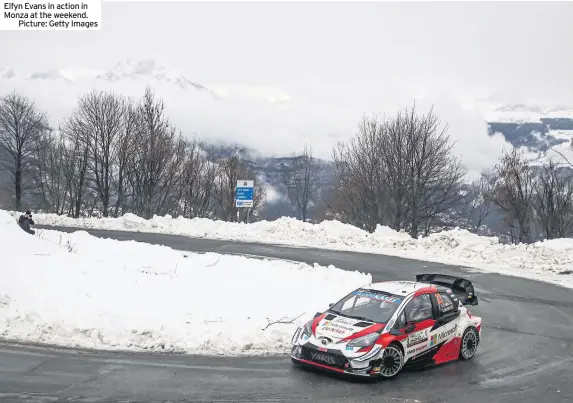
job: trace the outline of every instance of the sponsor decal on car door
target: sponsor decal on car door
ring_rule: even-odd
[[[439,344],[446,343],[451,340],[455,337],[457,328],[458,326],[457,322],[454,321],[440,327],[432,332],[431,331],[430,338],[430,343],[429,347],[435,346]]]
[[[421,354],[429,348],[430,332],[435,320],[429,319],[420,322],[416,324],[414,331],[408,334],[406,338],[402,341],[404,349],[407,357],[410,357]]]

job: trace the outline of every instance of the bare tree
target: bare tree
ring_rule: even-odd
[[[166,213],[172,200],[174,190],[177,188],[179,177],[185,158],[185,143],[180,136],[176,136],[176,130],[166,118],[164,112],[165,107],[163,101],[156,99],[154,94],[148,86],[141,103],[138,108],[140,127],[138,131],[138,141],[132,151],[128,171],[128,178],[132,193],[133,211],[145,218],[150,218],[155,214]]]
[[[34,156],[35,163],[33,173],[33,178],[41,193],[42,197],[42,209],[49,213],[64,214],[66,206],[69,206],[69,182],[66,176],[65,163],[66,147],[63,138],[58,134],[49,132],[38,137],[35,145]]]
[[[86,191],[86,184],[88,177],[88,167],[89,149],[81,139],[81,128],[68,127],[65,126],[60,129],[66,138],[66,146],[64,149],[66,178],[71,199],[70,206],[68,214],[75,218],[80,217],[86,201],[89,197]]]
[[[509,231],[509,235],[513,242],[517,241],[527,243],[532,242],[533,206],[533,201],[535,186],[535,176],[532,169],[525,160],[522,153],[515,149],[510,152],[505,152],[500,159],[500,163],[494,167],[489,191],[486,197],[494,203],[505,216],[504,222],[508,227]]]
[[[114,181],[114,187],[116,194],[116,198],[113,216],[117,217],[126,210],[126,205],[127,201],[126,194],[128,191],[128,171],[130,164],[137,156],[133,154],[138,150],[137,145],[137,139],[142,129],[141,117],[136,106],[132,100],[125,100],[125,110],[123,116],[122,131],[117,140],[116,167]]]
[[[379,147],[383,162],[383,170],[382,174],[385,178],[386,200],[390,211],[391,227],[398,231],[407,227],[408,223],[408,217],[412,214],[411,207],[407,199],[408,193],[408,175],[410,172],[407,158],[405,158],[408,152],[408,146],[416,145],[407,140],[413,126],[413,122],[399,114],[396,119],[390,120],[384,124]]]
[[[427,233],[433,219],[452,208],[463,197],[459,190],[466,172],[460,160],[453,156],[452,150],[454,145],[447,134],[448,126],[443,126],[432,110],[423,116],[418,116],[413,107],[409,114],[407,109],[404,115],[398,115],[397,120],[405,119],[403,129],[406,133],[406,146],[405,153],[407,177],[406,200],[410,210],[410,234],[413,238],[418,236],[420,227],[424,225]]]
[[[34,101],[14,91],[10,94],[0,99],[0,146],[9,156],[8,161],[0,161],[0,165],[11,174],[14,190],[16,210],[21,210],[22,206],[23,184],[23,179],[33,161],[33,155],[37,139],[41,134],[49,129],[47,120],[45,115],[37,110]]]
[[[544,166],[535,181],[535,191],[534,206],[537,219],[545,239],[563,238],[571,235],[573,226],[573,182],[571,177],[552,160],[550,160],[548,165]]]
[[[311,145],[305,144],[302,153],[292,158],[291,166],[284,170],[282,174],[283,183],[287,189],[287,193],[293,210],[296,214],[296,217],[306,221],[308,213],[308,207],[316,190],[317,178],[316,164],[313,157]]]
[[[571,159],[567,158],[565,154],[562,152],[554,148],[550,149],[555,152],[572,168],[573,168],[573,162]],[[573,140],[570,140],[569,146],[569,150],[573,152]]]
[[[123,98],[112,93],[96,92],[95,91],[81,97],[78,102],[78,107],[68,120],[67,125],[79,135],[79,141],[88,149],[88,167],[91,179],[90,184],[96,193],[101,204],[101,212],[104,217],[108,217],[112,191],[112,185],[121,145],[120,138],[123,131],[125,108],[125,102]]]
[[[465,197],[467,201],[461,209],[461,215],[466,221],[464,227],[473,232],[478,233],[480,232],[480,228],[484,225],[484,221],[490,216],[494,209],[494,205],[486,196],[490,190],[491,176],[483,173],[481,177],[470,184],[468,192]]]
[[[182,212],[183,216],[191,218],[196,217],[205,217],[208,213],[211,206],[211,196],[217,172],[217,166],[209,161],[196,140],[188,143],[185,151],[186,155],[180,184],[180,199],[182,202]]]
[[[70,129],[64,126],[60,130],[62,134],[58,139],[59,143],[52,152],[59,153],[58,157],[53,159],[53,162],[59,164],[57,167],[51,167],[52,162],[45,166],[48,174],[44,174],[45,181],[42,185],[46,189],[52,188],[55,192],[62,188],[65,194],[58,197],[64,204],[61,207],[62,211],[61,214],[66,213],[70,216],[77,218],[80,216],[90,201],[94,199],[94,196],[89,194],[86,184],[88,177],[88,149],[79,139],[74,132]],[[62,178],[63,184],[54,184],[54,177],[49,177],[50,172],[57,172]]]
[[[348,144],[340,143],[333,149],[333,157],[336,174],[333,199],[333,207],[343,221],[356,225],[368,231],[374,231],[379,223],[387,223],[387,196],[383,173],[384,165],[382,161],[383,155],[380,148],[383,125],[377,118],[364,118],[359,125],[358,132],[354,138],[350,140]]]
[[[422,232],[427,233],[440,215],[452,209],[461,199],[460,187],[466,172],[460,161],[452,155],[453,144],[447,134],[447,125],[442,126],[438,118],[431,111],[424,115],[418,115],[414,108],[399,113],[392,119],[378,120],[377,118],[363,119],[359,127],[359,132],[348,146],[339,145],[334,154],[338,185],[336,189],[339,204],[352,222],[372,232],[378,224],[387,225],[396,230],[407,229],[412,237],[416,237]]]

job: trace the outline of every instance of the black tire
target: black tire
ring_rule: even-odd
[[[385,348],[381,359],[380,368],[380,372],[376,374],[381,378],[390,379],[396,377],[402,370],[404,366],[404,353],[401,347],[396,343],[392,343]]]
[[[465,361],[472,359],[475,355],[479,341],[479,335],[477,331],[474,327],[468,327],[464,332],[461,339],[459,358]]]

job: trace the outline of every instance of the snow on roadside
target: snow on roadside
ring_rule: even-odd
[[[373,234],[353,226],[334,221],[325,221],[319,224],[311,224],[287,217],[272,221],[264,221],[250,224],[225,222],[199,218],[191,219],[154,216],[150,221],[129,213],[119,218],[81,218],[77,219],[51,214],[35,214],[36,224],[67,226],[81,228],[107,229],[182,235],[193,237],[276,244],[383,254],[428,261],[472,267],[481,270],[544,281],[573,288],[573,240],[556,240],[528,245],[502,245],[496,237],[482,237],[460,229],[450,230],[413,240],[408,234],[397,232],[387,227],[379,226]],[[10,212],[16,217],[20,213]],[[560,248],[555,247],[560,242]]]
[[[83,231],[69,234],[50,230],[40,230],[37,235],[30,235],[21,230],[11,216],[0,210],[0,249],[2,257],[0,291],[0,337],[21,341],[47,343],[71,347],[106,349],[176,351],[194,354],[255,355],[285,353],[296,327],[353,289],[372,282],[369,274],[289,262],[256,259],[210,253],[200,254],[173,250],[167,247],[135,242],[96,238]],[[293,323],[271,325],[265,330],[269,322],[293,320]]]

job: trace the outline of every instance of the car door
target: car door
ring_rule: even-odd
[[[450,341],[455,338],[457,331],[458,323],[457,319],[460,317],[459,304],[459,300],[448,290],[435,292],[431,297],[436,307],[435,312],[435,321],[430,333],[430,338],[429,347],[432,347],[442,345]]]
[[[424,294],[415,297],[405,306],[398,319],[398,325],[406,335],[401,341],[406,354],[406,359],[419,355],[426,351],[429,347],[430,333],[435,323],[434,316],[434,309],[430,294]]]

